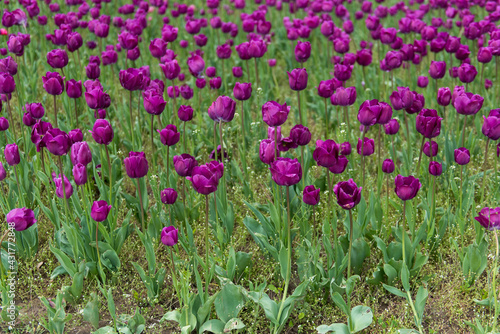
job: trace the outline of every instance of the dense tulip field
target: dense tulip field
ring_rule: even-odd
[[[341,333],[500,333],[499,269],[500,183],[497,166],[500,154],[500,0],[200,0],[186,1],[152,0],[0,0],[0,208],[0,280],[2,333]]]

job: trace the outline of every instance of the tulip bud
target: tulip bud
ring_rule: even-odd
[[[387,159],[383,161],[382,166],[382,171],[387,174],[390,174],[394,172],[395,168],[395,167],[394,163],[392,159]]]

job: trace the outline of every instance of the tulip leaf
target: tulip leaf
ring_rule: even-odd
[[[244,305],[244,299],[239,287],[230,282],[225,284],[216,298],[214,303],[218,318],[225,324],[231,319],[237,317],[240,311]]]
[[[199,332],[200,333],[208,332],[212,333],[219,334],[224,332],[224,325],[225,325],[221,320],[215,319],[213,319],[206,322],[200,327]]]
[[[428,295],[428,291],[426,287],[420,286],[417,293],[415,303],[415,308],[418,315],[419,322],[421,323],[423,316],[425,306]]]
[[[318,333],[319,334],[326,334],[324,333],[334,332],[334,334],[350,334],[350,332],[348,326],[344,324],[340,323],[334,323],[336,324],[328,325],[330,326],[324,325],[318,326],[316,329]]]
[[[345,315],[349,315],[349,311],[348,307],[346,303],[342,297],[338,292],[334,292],[333,296],[332,294],[332,299],[336,305],[336,306],[340,308],[340,309]]]
[[[394,287],[384,284],[382,284],[385,289],[391,293],[400,297],[407,298],[407,295],[400,290]]]
[[[229,320],[228,321],[224,327],[224,332],[229,332],[236,329],[237,330],[244,328],[245,326],[242,320],[237,318],[233,318]]]
[[[362,305],[358,305],[351,310],[351,316],[349,320],[351,327],[351,333],[359,332],[370,326],[373,320],[373,314],[371,308]]]
[[[89,322],[94,328],[98,329],[99,325],[99,305],[97,297],[97,295],[95,292],[91,293],[91,299],[86,305],[86,306],[83,311],[83,320]]]
[[[59,262],[64,268],[68,274],[72,277],[75,275],[76,271],[76,267],[75,265],[68,256],[59,249],[54,247],[51,244],[50,249],[54,254],[58,260]]]
[[[409,271],[406,265],[407,264],[403,262],[401,272],[401,278],[402,284],[404,288],[407,292],[410,291],[409,275]]]

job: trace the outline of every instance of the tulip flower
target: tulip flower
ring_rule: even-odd
[[[129,152],[129,157],[124,159],[124,164],[127,175],[132,179],[139,179],[147,175],[149,167],[148,162],[145,156],[144,152]],[[141,219],[142,231],[145,231],[144,216],[144,209],[143,205],[142,198],[141,186],[139,180],[137,180],[138,201],[139,201],[141,209]]]
[[[111,205],[108,205],[107,201],[101,200],[99,201],[94,201],[92,206],[91,209],[91,217],[94,221],[98,222],[102,222],[106,220],[111,209]]]
[[[46,75],[42,77],[43,85],[44,89],[46,90],[48,94],[53,95],[55,120],[56,128],[58,125],[57,119],[56,96],[61,95],[64,90],[64,79],[56,72],[47,72]]]
[[[72,196],[73,192],[73,188],[67,177],[63,174],[59,174],[59,177],[54,178],[54,182],[56,187],[56,196],[62,199],[68,199]],[[61,175],[63,176],[61,179]]]
[[[311,45],[309,41],[304,42],[298,41],[294,51],[296,61],[302,64],[308,60],[311,54]]]
[[[349,211],[350,222],[350,226],[349,235],[350,233],[349,241],[348,264],[348,268],[347,277],[350,278],[351,268],[351,263],[352,241],[354,232],[353,231],[353,222],[352,213],[351,209],[355,207],[360,202],[362,194],[362,188],[357,186],[353,179],[349,179],[348,181],[343,181],[338,183],[333,187],[333,191],[337,199],[337,203],[344,209]]]
[[[165,204],[171,205],[175,203],[178,195],[176,191],[172,188],[166,188],[162,190],[160,195],[162,203]]]
[[[86,184],[87,180],[87,175],[86,166],[80,163],[78,163],[74,165],[72,170],[75,183],[78,186]]]
[[[20,232],[25,230],[34,225],[37,221],[34,216],[34,212],[30,209],[24,208],[15,208],[10,211],[6,216],[6,221],[9,225],[9,227],[12,226],[16,231]]]
[[[462,138],[461,145],[464,146],[465,134],[465,128],[468,115],[473,115],[477,113],[481,108],[483,104],[484,100],[480,95],[474,94],[467,92],[463,91],[461,92],[459,91],[455,99],[452,98],[452,103],[456,110],[460,114],[465,115],[463,128],[462,133]]]
[[[178,242],[178,229],[177,229],[173,226],[167,226],[169,227],[164,227],[161,232],[161,242],[165,245],[170,247],[176,245]]]

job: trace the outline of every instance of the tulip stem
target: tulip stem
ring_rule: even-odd
[[[205,287],[207,299],[208,298],[209,282],[209,198],[207,194],[206,197],[206,208],[205,213],[206,217],[205,222],[205,249],[206,273],[205,272],[206,287],[206,289]]]
[[[277,143],[278,135],[278,128],[279,127],[275,126],[274,133],[274,142],[275,154],[274,159],[276,162],[278,155],[278,141]]]
[[[348,268],[347,279],[349,279],[351,275],[351,254],[352,250],[353,234],[353,222],[352,211],[350,208],[349,213],[350,222],[350,226],[349,235],[350,233],[349,240],[348,261]]]
[[[257,88],[261,87],[260,86],[259,81],[259,76],[257,62],[257,58],[254,58],[255,72],[256,76]]]
[[[9,101],[8,96],[6,96],[7,100],[7,108],[12,124],[11,128],[12,128],[14,136],[15,139],[16,137],[15,124],[14,119],[12,115],[12,111],[10,105],[10,99]]]
[[[407,263],[406,262],[405,249],[405,238],[406,212],[406,201],[403,201],[403,218],[402,237],[402,254],[403,264]]]
[[[107,158],[109,174],[109,200],[111,205],[113,205],[112,194],[112,167],[109,152],[107,145],[104,145]]]
[[[244,151],[244,153],[246,149],[246,145],[245,128],[245,123],[244,106],[244,101],[241,101],[241,122],[242,138]],[[246,174],[246,171],[245,172]]]
[[[493,324],[492,333],[495,333],[497,322],[499,312],[497,303],[498,299],[496,289],[496,278],[498,270],[497,268],[499,253],[499,243],[498,238],[497,229],[494,229],[494,234],[496,247],[496,251],[494,261],[494,267],[492,281],[492,288],[494,299],[494,310]]]
[[[151,141],[151,148],[152,152],[153,164],[155,167],[155,156],[154,151],[155,153],[153,137],[154,121],[154,115],[151,115],[151,129],[150,133]]]
[[[466,126],[467,114],[466,116],[465,114],[463,127],[462,134],[461,147],[464,147],[465,135],[465,130]]]
[[[77,103],[77,99],[74,99],[75,110],[75,114],[76,126],[78,129],[78,114]]]
[[[99,272],[103,280],[104,285],[106,281],[106,277],[103,270],[101,261],[100,256],[99,248],[98,243],[98,236],[99,222],[96,221],[96,232],[95,236],[96,244],[96,248],[98,260],[99,268],[100,269]]]
[[[69,212],[68,203],[68,199],[66,195],[65,188],[65,181],[63,172],[63,168],[62,159],[60,155],[59,157],[59,162],[60,176],[63,189],[63,200],[65,207],[66,220],[67,218],[68,220],[68,210]],[[17,177],[17,171],[16,173],[16,179]]]
[[[488,138],[486,143],[485,152],[485,158],[483,164],[483,177],[482,181],[481,192],[480,203],[482,203],[484,194],[485,183],[486,177],[486,166],[488,155],[488,148],[490,140],[490,138]]]
[[[167,187],[169,187],[169,146],[167,146],[167,155],[166,166],[167,182]]]
[[[408,160],[410,160],[411,152],[411,144],[409,128],[408,122],[408,118],[406,114],[406,112],[404,112],[404,116],[406,131],[407,135],[408,149]]]
[[[364,146],[364,140],[366,132],[366,127],[364,127],[362,135],[361,144],[361,157],[362,167],[361,165],[362,171],[362,186],[364,189],[365,181],[365,165]]]
[[[347,132],[348,130],[347,136],[347,140],[350,141],[351,132],[350,121],[349,122],[348,107],[346,106],[344,106],[344,115],[346,120],[347,126]]]
[[[289,190],[289,186],[286,187],[287,205],[287,262],[287,269],[285,281],[285,287],[284,287],[282,300],[280,304],[280,307],[277,318],[279,323],[284,307],[287,295],[290,280],[291,272],[291,253],[292,249],[291,240],[291,232],[290,225],[291,227],[290,218],[290,203]],[[274,334],[278,333],[279,326],[276,324]]]
[[[304,146],[301,146],[301,165],[303,177],[302,178],[303,184],[303,188],[305,188],[305,180],[306,176],[305,176],[304,159]]]
[[[298,124],[303,124],[303,121],[301,108],[300,91],[297,91],[297,95],[299,116],[299,120]]]
[[[183,122],[183,141],[184,151],[187,152],[186,139],[186,122]]]
[[[167,247],[170,248],[170,257],[172,265],[171,267],[171,271],[172,279],[175,291],[176,291],[178,296],[179,296],[179,304],[181,300],[181,299],[180,295],[177,290],[178,290],[177,284],[177,280],[175,274],[176,270],[175,266],[175,262],[174,260],[172,247]]]
[[[217,127],[216,129],[217,124],[218,123],[214,122],[213,132],[214,140],[214,154],[216,162],[218,160],[217,143]]]
[[[133,96],[132,95],[132,91],[129,91],[129,107],[130,125],[130,129],[132,137],[133,142],[135,141],[134,139],[135,137],[133,131],[132,118],[133,120],[133,111],[132,100]]]
[[[386,218],[388,217],[389,207],[389,195],[390,191],[389,179],[389,174],[387,174],[386,181],[387,186],[386,197]]]
[[[326,128],[325,129],[325,140],[329,139],[328,138],[329,120],[328,110],[327,105],[327,100],[325,97],[324,101],[325,109],[325,124]]]
[[[421,161],[423,150],[424,145],[425,141],[425,137],[422,137],[421,147],[419,155],[419,158],[416,170],[417,175],[419,172]],[[432,151],[432,146],[430,146],[430,151]]]
[[[145,232],[144,215],[144,211],[142,197],[142,193],[140,183],[140,179],[137,179],[137,187],[139,200],[141,212],[141,225],[143,234]]]
[[[172,79],[172,83],[173,97],[173,107],[172,112],[173,124],[175,125],[176,121],[175,123],[176,117],[175,118],[176,108],[176,96],[175,83],[175,79]]]
[[[56,95],[53,95],[53,103],[54,107],[55,123],[56,127],[58,127],[57,109],[56,106]]]

